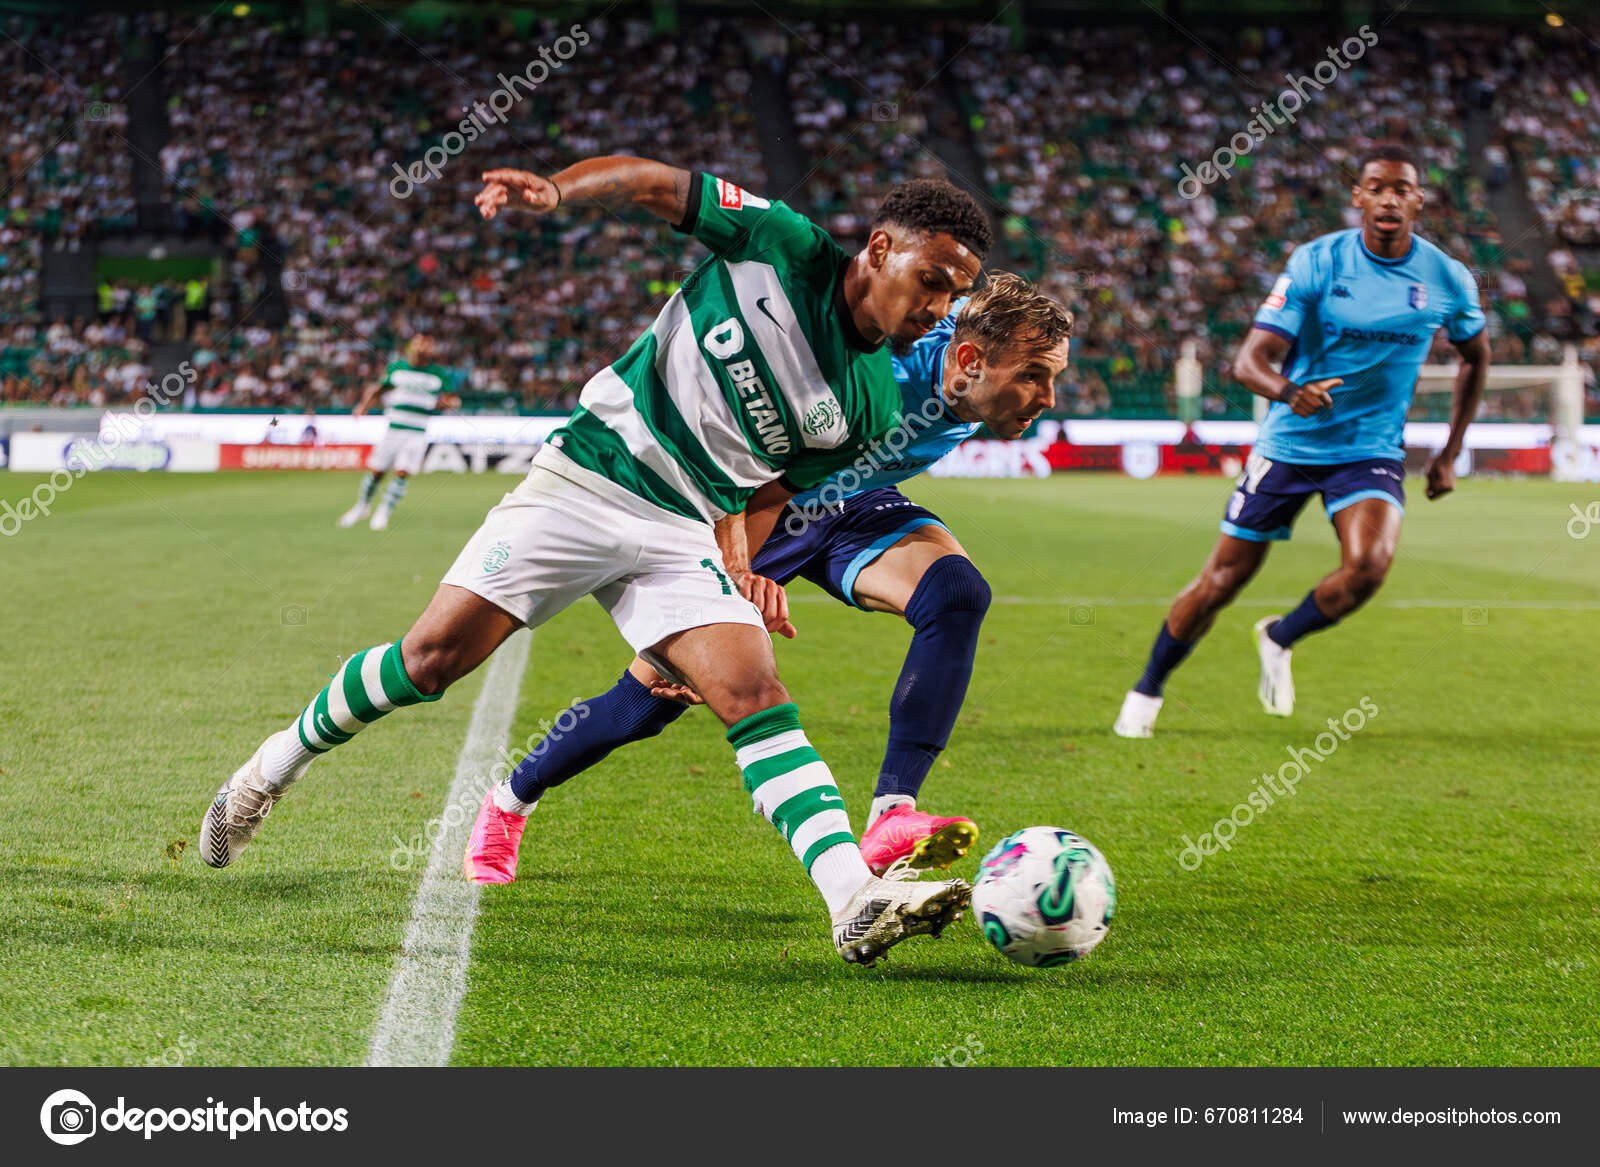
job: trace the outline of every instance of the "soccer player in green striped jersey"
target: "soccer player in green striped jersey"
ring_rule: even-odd
[[[215,867],[232,862],[255,835],[268,810],[312,761],[394,708],[435,700],[521,626],[537,626],[586,594],[605,605],[626,641],[693,686],[723,723],[756,809],[778,828],[827,903],[839,955],[869,965],[906,936],[940,932],[971,898],[966,882],[873,877],[863,861],[830,770],[810,744],[778,675],[768,630],[781,627],[770,582],[751,574],[741,512],[757,487],[776,482],[789,492],[808,489],[899,434],[901,399],[886,344],[909,344],[932,328],[976,279],[992,235],[977,203],[948,183],[917,179],[884,198],[865,247],[852,257],[806,217],[719,178],[629,156],[586,160],[548,177],[517,170],[490,170],[476,204],[486,219],[510,204],[548,215],[567,205],[639,208],[700,240],[712,252],[626,353],[590,378],[572,418],[542,448],[527,479],[492,510],[445,576],[428,607],[401,641],[357,653],[291,726],[269,737],[220,788],[202,824],[203,857]],[[528,811],[490,773],[477,830],[519,837]],[[468,855],[485,855],[484,840],[475,838]]]
[[[420,472],[427,449],[426,431],[428,419],[440,410],[458,407],[461,399],[445,391],[454,379],[452,372],[433,362],[436,349],[431,337],[418,333],[408,344],[405,358],[391,361],[381,381],[369,387],[352,411],[353,416],[363,416],[381,392],[387,391],[383,408],[388,430],[369,458],[356,504],[341,516],[337,526],[347,529],[371,515],[371,530],[386,530],[391,513],[407,490],[409,475]],[[375,512],[371,502],[385,473],[392,471],[392,478]]]

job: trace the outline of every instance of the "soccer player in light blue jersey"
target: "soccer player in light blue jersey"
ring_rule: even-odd
[[[1363,215],[1362,227],[1327,234],[1297,248],[1257,315],[1232,367],[1242,385],[1273,401],[1221,524],[1222,534],[1199,575],[1180,593],[1163,622],[1142,677],[1126,698],[1113,730],[1123,737],[1150,737],[1163,700],[1163,683],[1260,567],[1271,542],[1289,539],[1293,522],[1311,494],[1319,494],[1341,545],[1341,562],[1288,615],[1267,617],[1254,626],[1261,673],[1258,694],[1266,713],[1287,717],[1295,708],[1290,653],[1298,639],[1336,623],[1374,596],[1389,571],[1401,528],[1404,502],[1403,427],[1416,382],[1437,330],[1442,327],[1460,355],[1448,441],[1427,467],[1426,497],[1436,500],[1455,489],[1454,465],[1486,382],[1490,353],[1478,289],[1468,269],[1412,230],[1426,198],[1413,159],[1400,147],[1378,146],[1364,160],[1350,198]]]
[[[888,744],[861,848],[870,869],[881,874],[901,859],[905,868],[947,867],[971,847],[978,829],[968,817],[938,817],[917,811],[915,799],[934,761],[948,742],[968,686],[991,589],[954,536],[934,514],[903,496],[897,485],[926,469],[985,425],[1000,438],[1018,439],[1054,401],[1054,381],[1067,365],[1073,319],[1068,311],[1018,276],[995,272],[984,287],[893,360],[903,399],[902,429],[815,489],[798,493],[782,479],[757,492],[745,511],[748,545],[759,549],[747,565],[728,564],[731,576],[748,575],[746,590],[769,626],[793,637],[781,584],[802,576],[853,608],[894,613],[909,622],[914,632],[890,705]],[[635,660],[610,691],[580,703],[585,716],[557,719],[572,730],[548,735],[505,781],[511,797],[524,804],[535,804],[546,791],[599,762],[620,745],[657,735],[699,697],[668,679],[669,669],[648,653]],[[474,830],[479,851],[468,850],[466,874],[479,882],[511,882],[520,832]]]

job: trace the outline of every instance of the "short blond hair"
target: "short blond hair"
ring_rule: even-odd
[[[980,291],[974,292],[958,314],[951,342],[972,341],[988,355],[1013,351],[1019,348],[1028,353],[1047,353],[1072,335],[1075,319],[1069,310],[1024,278],[1009,272],[993,271]]]

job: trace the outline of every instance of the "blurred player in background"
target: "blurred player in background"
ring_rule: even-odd
[[[1404,423],[1421,367],[1441,325],[1460,355],[1448,441],[1427,467],[1426,498],[1438,499],[1455,489],[1454,465],[1486,383],[1490,352],[1478,287],[1467,267],[1412,231],[1426,198],[1415,162],[1403,148],[1381,145],[1364,158],[1350,200],[1362,212],[1363,226],[1328,234],[1295,248],[1234,360],[1234,374],[1248,389],[1273,401],[1221,525],[1221,536],[1198,577],[1181,592],[1164,620],[1139,683],[1127,695],[1113,730],[1122,737],[1151,737],[1167,678],[1261,566],[1271,542],[1289,539],[1295,517],[1312,494],[1319,494],[1341,545],[1341,562],[1286,616],[1269,616],[1254,625],[1260,668],[1258,696],[1266,713],[1287,717],[1295,709],[1290,650],[1301,637],[1333,625],[1373,596],[1387,577],[1404,516]]]
[[[371,516],[370,529],[385,530],[393,510],[406,493],[409,475],[420,472],[427,449],[426,429],[429,418],[439,411],[459,408],[460,398],[446,391],[455,375],[433,362],[437,351],[431,337],[417,333],[408,344],[405,357],[391,362],[382,381],[369,387],[352,411],[352,416],[362,417],[380,394],[387,390],[383,408],[388,430],[370,455],[355,505],[338,518],[338,527],[348,528]],[[377,508],[373,510],[372,499],[385,474],[392,471],[392,477]]]
[[[791,497],[781,482],[756,492],[745,515],[754,573],[780,583],[804,576],[850,608],[893,613],[914,630],[889,707],[888,743],[860,848],[869,867],[880,875],[902,860],[911,868],[947,867],[971,848],[979,829],[969,817],[939,817],[917,810],[917,794],[956,723],[972,674],[981,625],[991,599],[989,584],[941,519],[904,496],[896,485],[922,472],[985,425],[1001,439],[1021,438],[1041,412],[1054,407],[1054,381],[1067,365],[1073,315],[1020,277],[997,271],[984,286],[893,362],[907,422],[902,448],[843,470],[818,487]],[[658,734],[700,698],[687,687],[669,683],[646,658],[637,658],[610,691],[582,702],[586,711],[570,731],[549,735],[502,784],[531,810],[546,791],[601,761],[617,747]],[[502,883],[514,880],[521,831],[493,830],[483,811],[465,858],[466,875],[479,882]]]

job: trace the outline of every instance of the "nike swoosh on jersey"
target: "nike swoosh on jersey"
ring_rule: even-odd
[[[761,296],[756,302],[757,308],[777,325],[781,331],[786,332],[786,331],[767,306],[767,302],[771,298],[767,296]]]

